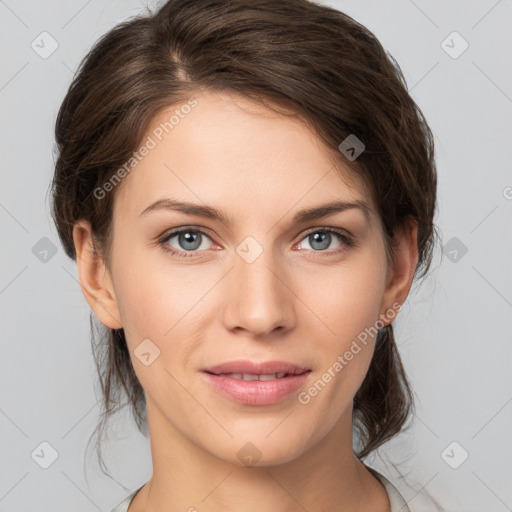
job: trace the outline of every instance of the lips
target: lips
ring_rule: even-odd
[[[276,374],[278,379],[287,375],[296,375],[304,373],[311,369],[301,365],[289,362],[279,361],[275,361],[255,362],[247,360],[236,360],[209,367],[203,369],[205,372],[217,375],[227,374],[256,376]]]
[[[239,360],[224,363],[203,369],[203,373],[208,384],[215,390],[222,395],[241,404],[250,405],[270,405],[280,402],[303,385],[311,372],[311,369],[298,364],[280,361],[255,362]]]
[[[284,372],[276,372],[278,373],[266,374],[262,374],[240,373],[229,373],[213,374],[215,375],[224,376],[239,380],[250,381],[260,380],[261,381],[265,381],[283,378],[291,374]]]

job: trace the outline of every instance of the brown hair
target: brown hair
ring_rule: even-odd
[[[119,24],[99,39],[81,63],[57,115],[55,131],[58,152],[52,186],[52,214],[64,249],[71,258],[76,258],[72,234],[74,224],[81,218],[91,223],[97,251],[109,267],[113,204],[117,187],[100,199],[93,192],[104,185],[137,149],[152,119],[164,108],[182,103],[199,91],[223,91],[240,94],[277,111],[280,106],[308,124],[340,163],[352,169],[372,194],[385,230],[386,248],[391,257],[395,230],[412,218],[417,224],[419,261],[414,278],[424,277],[429,269],[437,233],[433,221],[436,205],[436,172],[433,136],[421,111],[410,96],[399,65],[370,31],[339,10],[304,0],[170,0],[153,13],[137,16]],[[413,395],[395,343],[392,325],[380,330],[370,368],[354,399],[354,428],[361,444],[356,456],[363,458],[402,430],[414,407]],[[98,325],[97,342],[93,349],[103,395],[101,433],[110,415],[122,406],[121,397],[126,396],[140,431],[145,427],[145,397],[130,360],[123,329],[111,330]],[[337,147],[351,133],[366,145],[358,160],[350,161]],[[91,313],[92,339],[96,337]]]

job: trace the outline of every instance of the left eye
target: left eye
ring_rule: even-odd
[[[337,231],[329,229],[324,229],[320,230],[319,229],[310,232],[301,240],[306,240],[311,247],[305,247],[307,249],[311,249],[317,252],[320,251],[324,251],[328,249],[336,249],[336,247],[331,247],[331,243],[337,238],[342,244],[350,245],[350,239],[345,235]],[[300,247],[298,248],[303,249],[304,247]],[[302,242],[298,245],[302,245]]]

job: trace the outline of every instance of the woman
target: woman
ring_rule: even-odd
[[[65,251],[76,261],[82,290],[96,317],[106,329],[95,350],[104,397],[105,422],[126,393],[140,430],[148,426],[153,464],[153,476],[116,507],[113,511],[206,510],[408,511],[407,503],[388,479],[362,462],[366,456],[401,431],[413,409],[412,393],[395,344],[392,325],[415,279],[427,275],[435,240],[436,174],[432,134],[421,112],[408,93],[399,67],[368,30],[338,10],[303,0],[225,0],[221,1],[169,0],[155,13],[125,21],[100,39],[83,62],[63,102],[56,123],[58,155],[53,183],[53,216]]]

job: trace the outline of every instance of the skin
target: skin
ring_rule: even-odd
[[[396,270],[387,263],[382,225],[369,192],[359,185],[338,154],[339,168],[333,168],[332,154],[305,125],[234,94],[208,92],[195,95],[198,105],[124,178],[116,191],[111,269],[92,252],[90,225],[82,220],[73,227],[78,271],[83,294],[101,323],[111,328],[124,328],[134,369],[145,391],[153,462],[153,477],[134,498],[129,512],[175,510],[258,512],[262,511],[390,511],[389,499],[382,485],[355,457],[352,447],[352,400],[368,369],[374,349],[374,338],[306,405],[299,403],[295,392],[277,404],[262,406],[242,405],[220,395],[206,383],[201,368],[234,359],[293,361],[313,369],[302,388],[307,390],[349,347],[358,334],[371,326],[396,303],[403,304],[409,292],[418,259],[416,225],[411,223],[395,234]],[[233,224],[163,209],[139,216],[148,205],[166,197],[218,208],[233,220]],[[369,225],[361,210],[350,209],[298,225],[290,223],[296,211],[338,200],[363,200],[371,209]],[[177,236],[165,242],[188,257],[173,256],[158,243],[159,236],[180,227],[206,230],[196,250]],[[327,249],[307,236],[327,228],[338,228],[352,234],[358,245],[350,247],[333,232]],[[250,264],[235,251],[248,235],[255,239],[264,252]],[[146,366],[132,352],[147,338],[161,351],[152,363]],[[248,441],[258,448],[260,459],[250,467],[236,456]],[[155,117],[147,133],[169,118],[176,105]]]

